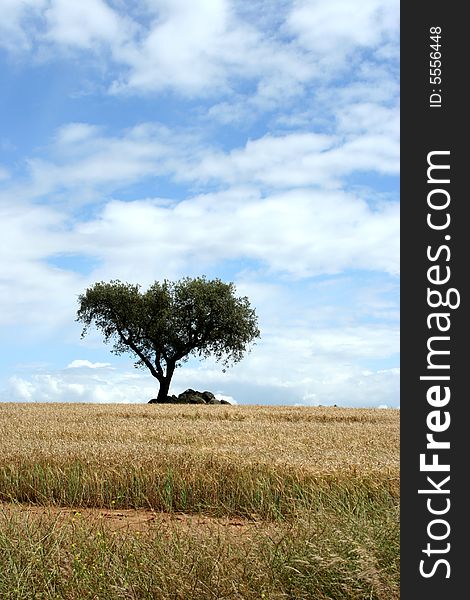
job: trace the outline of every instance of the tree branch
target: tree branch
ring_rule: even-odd
[[[123,342],[131,348],[139,357],[144,363],[150,371],[153,376],[160,382],[164,373],[159,373],[157,369],[153,365],[151,361],[142,353],[130,337],[126,337],[122,331],[119,326],[116,326],[117,331]]]
[[[161,352],[160,352],[156,350],[156,353],[155,366],[158,373],[163,379],[164,377],[164,373],[161,364]]]

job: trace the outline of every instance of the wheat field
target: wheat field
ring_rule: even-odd
[[[326,407],[59,404],[20,404],[0,403],[0,567],[0,596],[7,598],[196,598],[244,598],[395,599],[399,593],[399,411]],[[89,516],[103,509],[111,511],[143,511],[180,516],[164,529],[156,523],[142,530],[117,533]],[[212,527],[180,527],[192,515],[205,515]],[[222,518],[241,520],[239,529],[220,526]],[[10,582],[22,571],[23,588],[15,593]],[[71,519],[57,519],[60,507],[73,509]],[[100,576],[96,565],[106,559],[107,577]],[[34,512],[26,507],[52,507],[57,512]],[[21,543],[12,546],[8,541],[12,536]]]
[[[114,464],[127,463],[138,464],[164,457],[189,456],[208,457],[216,455],[220,458],[245,463],[259,462],[270,465],[281,465],[318,473],[357,468],[363,472],[397,470],[399,463],[399,418],[397,410],[365,409],[348,409],[324,407],[235,406],[153,405],[34,404],[1,403],[0,408],[0,454],[2,462],[44,460],[58,463],[70,460]]]

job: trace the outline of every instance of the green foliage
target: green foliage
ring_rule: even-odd
[[[140,286],[118,281],[96,283],[79,296],[79,308],[76,320],[84,323],[82,338],[92,324],[104,335],[104,342],[113,342],[113,352],[118,355],[131,350],[137,357],[136,366],[147,368],[167,389],[174,369],[191,355],[206,358],[212,355],[225,366],[240,361],[252,341],[260,335],[255,312],[251,307],[247,297],[236,297],[234,283],[224,283],[220,279],[208,280],[204,277],[191,278],[187,277],[175,282],[155,282],[144,294],[140,290]]]

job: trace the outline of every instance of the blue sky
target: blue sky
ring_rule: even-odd
[[[144,371],[134,369],[131,356],[114,357],[96,332],[80,340],[80,326],[75,321],[78,295],[96,281],[118,279],[147,286],[156,280],[202,275],[234,281],[240,295],[248,295],[259,316],[261,339],[239,364],[224,373],[216,362],[192,360],[175,373],[171,392],[178,393],[189,387],[207,389],[239,403],[399,407],[399,2],[395,0],[256,0],[249,2],[215,0],[0,0],[0,248],[0,330],[2,341],[0,368],[0,401],[145,402],[156,395],[157,382]]]

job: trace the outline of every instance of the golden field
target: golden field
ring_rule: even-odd
[[[158,405],[0,404],[0,502],[4,502],[0,522],[0,560],[8,561],[9,579],[14,561],[36,556],[39,541],[46,535],[51,545],[49,560],[66,544],[81,548],[79,564],[67,551],[59,561],[64,563],[49,580],[42,569],[30,571],[23,596],[13,594],[0,577],[0,590],[6,598],[273,598],[398,599],[399,525],[399,410],[316,407]],[[158,518],[144,532],[129,530],[120,540],[111,569],[117,582],[112,589],[93,570],[100,548],[117,545],[115,532],[96,524],[88,511],[104,509],[186,515],[174,521],[170,529],[157,526]],[[11,509],[15,506],[67,507],[86,517],[58,520],[57,514]],[[12,558],[19,549],[7,546],[7,528],[27,541],[21,557]],[[213,528],[180,527],[194,514],[213,519]],[[71,585],[69,576],[85,566],[89,582]],[[219,525],[222,519],[241,519],[239,528],[249,535],[236,534],[237,529]],[[182,583],[176,575],[190,561],[192,575]],[[129,552],[142,563],[128,573]],[[34,579],[42,595],[28,596]],[[149,567],[152,555],[160,566]]]
[[[21,460],[44,460],[60,461],[73,459],[112,463],[131,462],[136,464],[164,456],[184,455],[213,456],[239,461],[279,465],[316,472],[355,468],[366,471],[399,469],[399,412],[395,410],[367,409],[349,409],[322,407],[230,406],[164,405],[30,404],[0,404],[0,454],[2,462]]]

